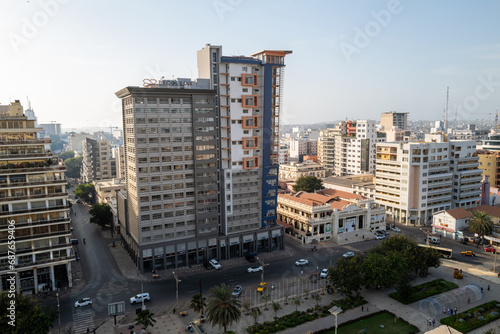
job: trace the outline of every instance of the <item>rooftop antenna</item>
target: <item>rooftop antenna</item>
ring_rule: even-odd
[[[449,87],[447,87],[446,107],[444,111],[444,131],[446,134],[448,127],[448,111],[449,93]]]

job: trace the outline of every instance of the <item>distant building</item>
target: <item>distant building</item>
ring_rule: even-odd
[[[317,140],[313,140],[308,138],[290,138],[290,146],[289,153],[291,158],[297,158],[299,162],[303,162],[303,157],[309,155],[317,155],[317,144],[318,144]]]
[[[98,181],[108,179],[116,178],[116,160],[112,158],[108,140],[97,140],[89,138],[85,138],[83,148],[83,157],[81,171],[81,178],[84,183],[90,183],[94,181]]]
[[[52,122],[50,123],[43,123],[39,124],[41,128],[43,128],[44,131],[46,135],[59,135],[62,133],[61,128],[61,124],[59,123]]]
[[[500,151],[500,134],[499,134],[494,133],[489,135],[488,139],[483,140],[483,142],[482,149],[490,151]]]
[[[323,186],[327,189],[333,189],[337,190],[351,193],[359,195],[369,199],[374,199],[375,195],[375,179],[374,175],[368,174],[362,174],[360,175],[354,175],[339,177],[328,177],[323,180]]]
[[[113,158],[116,162],[116,177],[120,179],[125,179],[126,177],[126,170],[125,157],[124,146],[120,146],[112,149],[112,156]]]
[[[327,240],[339,241],[339,239],[349,238],[351,234],[361,234],[366,235],[367,239],[374,238],[373,230],[385,230],[385,209],[377,204],[372,200],[365,200],[362,196],[330,189],[312,193],[300,192],[294,195],[279,194],[278,199],[278,218],[286,228],[288,233],[305,244]]]
[[[479,163],[479,167],[482,171],[482,175],[483,179],[487,176],[489,177],[489,181],[493,187],[500,187],[500,152],[491,151],[483,150],[477,150],[477,154]]]
[[[76,152],[82,153],[83,151],[83,141],[87,138],[92,138],[92,135],[85,133],[72,133],[69,137],[69,150],[72,150]]]
[[[282,145],[280,145],[279,149],[279,153],[278,162],[280,165],[289,163],[289,150],[288,146]]]
[[[391,112],[383,112],[381,115],[381,120],[380,124],[382,128],[382,130],[386,131],[394,129],[399,130],[408,130],[407,124],[408,120],[408,112],[397,112],[393,111]]]
[[[115,179],[111,179],[98,181],[94,181],[96,191],[97,203],[109,203],[111,199],[116,199],[116,191],[126,191],[126,184],[124,180],[119,179]]]
[[[284,181],[296,181],[298,178],[306,176],[314,176],[321,179],[325,177],[326,173],[325,169],[322,165],[310,160],[302,163],[293,163],[280,165],[279,172],[279,180]]]

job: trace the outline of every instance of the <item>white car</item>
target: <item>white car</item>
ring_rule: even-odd
[[[130,303],[133,304],[140,303],[144,300],[145,301],[150,301],[150,297],[149,293],[140,293],[130,298]]]
[[[395,232],[401,232],[401,230],[400,229],[396,227],[392,227],[391,230]]]
[[[92,305],[92,300],[93,299],[85,297],[87,298],[82,298],[82,299],[75,302],[75,308],[77,308],[83,306]]]
[[[249,267],[247,270],[248,273],[250,273],[262,271],[262,269],[263,269],[261,265],[259,266]]]
[[[308,264],[308,260],[304,259],[299,259],[299,260],[295,262],[296,267],[297,266],[301,266],[306,265]]]
[[[385,239],[386,238],[385,235],[381,234],[377,234],[379,235],[376,235],[376,239],[379,240]]]
[[[352,257],[355,255],[354,252],[347,252],[343,254],[344,259],[345,258]]]
[[[328,270],[326,267],[324,270],[323,268],[320,274],[320,278],[327,278],[328,276]]]
[[[208,262],[212,265],[213,268],[217,270],[221,269],[221,265],[219,263],[216,259],[212,259]]]
[[[232,296],[236,298],[240,296],[243,290],[242,286],[238,285],[236,285],[232,293]]]

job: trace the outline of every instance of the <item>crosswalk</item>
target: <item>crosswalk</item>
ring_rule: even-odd
[[[87,329],[89,329],[91,333],[94,328],[94,318],[95,314],[91,306],[83,306],[85,307],[73,308],[73,324],[74,324],[71,334],[83,334],[87,333]]]

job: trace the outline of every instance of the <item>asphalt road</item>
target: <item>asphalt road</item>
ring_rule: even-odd
[[[65,295],[60,301],[62,327],[66,328],[79,320],[75,318],[74,301],[84,297],[91,297],[93,301],[90,314],[95,324],[100,320],[108,319],[107,308],[108,303],[125,301],[127,313],[132,310],[129,301],[130,297],[142,291],[150,293],[151,300],[148,304],[149,309],[154,307],[158,309],[163,307],[168,310],[176,304],[176,285],[174,279],[154,281],[142,284],[122,276],[97,226],[89,223],[90,216],[86,207],[82,204],[75,204],[72,210],[77,213],[73,218],[74,235],[79,239],[79,243],[76,247],[82,266],[86,280],[89,284],[76,296]],[[276,285],[285,280],[309,275],[331,265],[347,251],[364,252],[381,243],[381,240],[369,240],[349,245],[320,248],[314,252],[287,239],[286,247],[293,251],[294,256],[289,258],[270,259],[264,268],[264,280],[269,286]],[[222,260],[222,270],[205,270],[179,276],[179,305],[186,305],[194,294],[200,292],[200,282],[203,295],[207,297],[209,288],[224,283],[231,286],[242,285],[244,289],[244,294],[252,293],[257,287],[261,280],[261,273],[247,273],[247,268],[255,264],[249,264],[227,267]],[[493,268],[494,254],[487,253],[473,245],[466,245],[453,241],[446,241],[446,244],[441,246],[453,249],[455,260],[473,264],[481,265],[486,268]],[[417,227],[410,227],[398,225],[402,232],[390,232],[390,234],[401,234],[412,236],[416,242],[424,243],[426,233]],[[477,257],[466,257],[460,255],[463,250],[471,250],[476,252]],[[302,258],[308,260],[309,264],[301,267],[295,266],[295,261]],[[47,304],[55,306],[53,300]],[[87,240],[83,245],[83,238]]]

